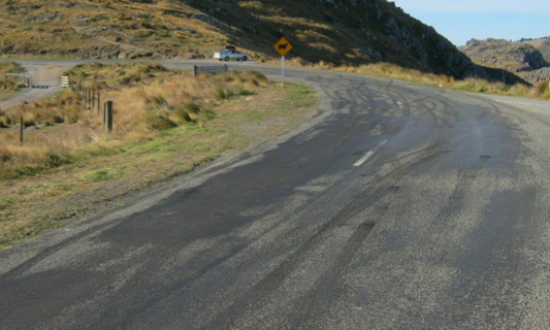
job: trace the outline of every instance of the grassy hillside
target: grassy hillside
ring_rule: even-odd
[[[405,13],[393,3],[382,0],[357,1],[347,0],[267,0],[263,1],[247,0],[208,1],[202,0],[113,0],[52,0],[48,1],[26,0],[0,0],[0,55],[61,56],[95,58],[137,58],[141,57],[172,58],[205,58],[225,44],[234,44],[261,59],[268,59],[276,55],[271,47],[280,36],[286,35],[296,47],[291,56],[303,63],[328,63],[339,66],[354,66],[370,63],[385,62],[426,72],[449,75],[456,78],[473,77],[517,83],[517,78],[512,75],[489,71],[475,65],[448,41],[434,30]]]
[[[543,56],[547,62],[550,62],[550,37],[545,37],[545,38],[522,40],[519,41],[522,43],[527,44],[532,46],[536,48]]]

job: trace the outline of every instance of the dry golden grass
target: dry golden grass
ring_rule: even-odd
[[[5,79],[5,73],[23,73],[25,70],[19,64],[11,62],[0,62],[0,100],[4,99],[23,86],[22,82],[16,80],[12,78]],[[0,111],[1,114],[1,108]]]
[[[530,87],[523,84],[508,85],[503,83],[493,83],[480,79],[471,79],[458,80],[453,77],[422,72],[418,70],[405,68],[389,63],[379,63],[356,66],[336,66],[322,61],[316,64],[309,64],[299,58],[294,58],[286,62],[289,67],[303,68],[368,75],[390,78],[432,86],[468,92],[494,94],[500,95],[541,99],[549,99],[548,81],[540,82],[534,86]],[[281,65],[278,61],[264,61],[262,62],[271,65]]]
[[[232,71],[215,76],[202,75],[196,78],[189,73],[171,72],[158,65],[138,64],[109,66],[98,64],[80,66],[69,73],[80,86],[102,88],[102,99],[114,102],[114,132],[107,133],[103,125],[103,117],[95,108],[88,110],[83,91],[75,89],[66,90],[57,100],[47,100],[12,108],[0,114],[0,122],[6,128],[1,130],[0,169],[0,181],[16,179],[21,176],[34,175],[38,172],[70,162],[75,158],[104,152],[97,141],[115,138],[123,140],[139,141],[140,137],[147,138],[153,133],[189,124],[201,126],[215,117],[214,109],[225,100],[244,95],[252,95],[260,92],[268,86],[267,79],[262,74],[251,71]],[[25,134],[24,147],[19,147],[18,123],[20,118],[24,119],[25,127],[37,128]]]
[[[225,152],[246,148],[289,130],[297,125],[317,106],[316,94],[304,86],[288,84],[284,89],[267,83],[261,75],[251,72],[231,72],[217,77],[203,77],[192,81],[176,75],[169,75],[157,85],[144,83],[112,92],[112,97],[120,97],[117,102],[132,101],[123,111],[120,106],[119,118],[129,125],[136,123],[142,125],[125,133],[121,130],[109,135],[80,120],[74,124],[64,123],[29,133],[29,146],[21,147],[14,143],[0,143],[0,172],[5,176],[0,183],[0,250],[8,248],[20,240],[34,236],[45,230],[61,227],[69,220],[82,219],[113,206],[112,201],[123,195],[143,190],[152,184],[185,173]],[[213,117],[188,122],[171,129],[160,131],[148,128],[137,115],[132,117],[132,113],[147,113],[147,106],[154,105],[161,111],[180,104],[186,105],[184,110],[195,117],[205,115],[207,106]],[[252,95],[236,93],[244,87],[256,92]],[[223,86],[220,93],[214,86],[222,82]],[[1,134],[17,137],[16,131]],[[123,95],[125,90],[136,98]],[[74,139],[78,134],[82,134],[82,140]],[[218,91],[223,99],[218,98]]]
[[[44,1],[26,0],[0,2],[0,30],[2,34],[0,45],[3,54],[18,54],[18,58],[27,55],[35,57],[90,57],[94,58],[115,57],[121,54],[129,58],[133,56],[155,56],[159,54],[182,58],[203,58],[224,43],[228,38],[217,31],[210,29],[209,25],[199,20],[188,18],[194,14],[198,14],[197,10],[179,1],[157,1],[153,3],[103,0],[97,1],[73,0],[69,6],[66,1],[58,0]]]

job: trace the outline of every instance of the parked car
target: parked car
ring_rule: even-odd
[[[214,54],[214,59],[218,59],[220,61],[228,61],[232,60],[241,61],[248,61],[250,58],[250,56],[244,53],[237,51],[233,48],[228,48],[230,49],[225,49],[220,51]]]

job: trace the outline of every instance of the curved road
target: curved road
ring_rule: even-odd
[[[179,179],[125,208],[49,234],[0,255],[0,329],[433,329],[548,329],[550,325],[550,104],[541,101],[466,94],[378,78],[301,70],[289,70],[289,76],[314,86],[323,98],[317,113],[295,131],[260,146],[239,157]],[[257,66],[259,70],[275,75],[277,69]],[[163,64],[178,67],[185,65],[172,62]]]

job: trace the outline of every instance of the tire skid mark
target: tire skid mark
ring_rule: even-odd
[[[94,226],[76,235],[70,237],[57,244],[45,249],[44,251],[22,263],[1,276],[0,277],[0,286],[2,282],[12,280],[20,276],[27,271],[40,262],[52,255],[58,252],[69,245],[82,239],[86,237],[109,227],[110,226],[115,226],[118,222],[114,223],[115,222],[109,222]],[[124,219],[120,220],[124,222]]]
[[[430,96],[424,98],[429,99],[437,100],[437,104],[431,101],[427,101],[433,106],[426,106],[426,111],[420,113],[418,114],[428,113],[431,115],[435,122],[439,127],[452,126],[458,119],[456,114],[460,112],[457,108],[450,104],[443,98],[435,93],[424,91],[422,92]],[[438,110],[438,105],[440,105],[441,109]],[[448,111],[452,109],[453,111]]]
[[[358,99],[367,103],[366,108],[369,110],[373,110],[381,118],[387,119],[385,121],[381,121],[382,127],[382,134],[387,135],[395,134],[400,130],[399,125],[396,124],[396,119],[391,117],[400,112],[402,116],[410,120],[410,105],[406,98],[396,91],[391,91],[388,93],[377,93],[378,98],[373,95],[366,96],[370,93],[361,89],[360,89],[355,92]],[[386,102],[388,106],[384,107],[375,105],[375,103],[380,103]]]
[[[3,281],[13,280],[18,277],[42,261],[65,248],[71,244],[76,242],[109,227],[113,227],[126,220],[126,217],[114,222],[110,221],[92,227],[66,239],[44,250],[40,253],[17,266],[1,276],[0,277],[0,286]],[[199,192],[195,188],[190,190],[186,190],[182,192],[178,192],[175,194],[181,194],[183,199],[189,197]]]
[[[255,240],[244,245],[233,251],[229,254],[218,258],[213,262],[207,264],[201,267],[201,270],[180,282],[168,286],[159,291],[154,293],[154,297],[136,308],[142,312],[144,312],[175,295],[177,290],[192,284],[195,281],[223,262],[237,255],[262,237],[260,236]],[[107,311],[98,324],[103,324],[107,323],[114,324],[118,324],[116,320],[120,321],[122,317]],[[354,129],[344,129],[344,134],[339,134],[339,140],[335,143],[340,145],[353,136]],[[124,291],[132,292],[132,288],[139,286],[141,282],[134,283],[134,280],[125,285]],[[162,265],[159,263],[149,262],[141,268],[145,269],[155,269]],[[128,316],[123,320],[124,328],[130,326],[127,324],[132,324],[133,320]],[[296,214],[299,214],[307,208],[306,204],[295,211]],[[279,223],[262,234],[265,235],[279,227]],[[229,244],[232,240],[230,236],[229,238],[223,240],[220,244]],[[116,299],[109,304],[116,306],[121,302]],[[348,126],[356,125],[358,123],[350,121]],[[194,259],[203,259],[202,255]],[[213,251],[207,251],[203,253],[210,253]],[[114,318],[114,320],[109,320],[109,318]]]
[[[450,220],[456,217],[465,204],[465,196],[470,188],[472,186],[480,172],[488,161],[490,160],[491,156],[487,155],[482,155],[476,163],[469,169],[465,169],[458,172],[458,179],[454,189],[450,196],[448,202],[437,215],[431,226],[432,230],[438,230],[441,232],[453,232],[458,225],[459,224]],[[440,260],[445,259],[449,252],[446,252],[441,255]],[[427,243],[430,244],[435,244],[436,242]]]
[[[197,276],[191,274],[191,278],[187,278],[177,284],[172,285],[165,289],[164,288],[159,292],[155,293],[155,298],[154,298],[144,306],[138,308],[144,312],[172,296],[169,292],[173,292],[177,288],[182,288],[193,283],[193,282],[219,265],[225,260],[227,260],[245,250],[250,245],[254,244],[254,242],[261,239],[261,236],[255,240],[243,246],[226,256],[217,258],[218,262],[208,264],[202,267],[200,272],[197,273]],[[339,134],[339,139],[334,144],[338,146],[342,145],[354,135],[354,130],[350,128],[358,123],[356,121],[348,121],[348,125],[342,127],[343,131],[343,134]],[[145,274],[147,269],[156,269],[161,266],[164,261],[160,260],[156,262],[152,261],[147,263],[141,267]],[[140,287],[142,282],[140,282],[143,278],[140,277],[134,281],[131,281],[125,285],[124,291],[132,292],[132,288]],[[114,317],[118,319],[121,317],[108,311],[99,324],[104,324],[109,318]],[[295,211],[295,213],[299,214],[307,208],[306,204]],[[229,244],[232,240],[231,236],[228,238],[223,240],[220,244]],[[265,235],[279,227],[279,225],[277,225],[262,234]],[[109,304],[114,306],[118,306],[116,299]],[[128,324],[132,321],[125,319],[124,324]],[[207,251],[204,253],[210,253],[214,251]],[[201,259],[200,255],[195,259]],[[111,323],[116,324],[116,322],[110,321]]]
[[[232,258],[245,249],[248,245],[240,245],[232,248],[228,253],[215,258],[196,270],[186,274],[183,280],[175,282],[165,287],[160,291],[156,291],[145,301],[137,306],[135,306],[129,311],[122,315],[117,309],[110,309],[100,317],[96,324],[92,324],[89,328],[94,329],[104,328],[108,326],[119,329],[135,329],[135,322],[131,315],[141,315],[151,308],[159,304],[177,294],[178,290],[192,283],[227,260]],[[129,288],[125,289],[129,292],[134,292],[134,289],[138,287],[139,282]],[[148,264],[144,267],[144,271],[153,265]],[[205,256],[200,255],[195,258],[198,259]],[[117,305],[117,302],[111,302],[111,305]],[[121,295],[117,293],[117,297]],[[160,267],[160,264],[155,265]],[[121,296],[128,297],[126,295]]]
[[[332,229],[351,216],[356,212],[355,207],[351,208],[347,207],[335,217],[321,226],[305,243],[294,252],[280,265],[272,271],[256,285],[237,300],[205,327],[201,328],[205,330],[220,329],[229,329],[234,323],[247,309],[252,307],[257,304],[266,296],[271,292],[279,288],[287,277],[306,259],[310,252],[318,246],[324,240],[324,236]],[[370,207],[386,196],[389,191],[387,189],[379,188],[372,195],[367,202],[361,201],[365,207]]]
[[[415,152],[411,159],[406,163],[380,177],[375,177],[374,183],[379,186],[373,190],[367,189],[330,220],[324,224],[282,263],[272,271],[250,290],[244,294],[217,316],[202,329],[206,330],[219,329],[230,329],[235,323],[247,310],[256,306],[268,295],[279,288],[287,277],[298,267],[314,248],[324,241],[324,236],[332,229],[359,214],[364,210],[371,207],[386,196],[396,194],[399,190],[395,183],[400,179],[410,173],[415,167],[424,162],[429,161],[448,152],[444,151],[428,153],[429,151],[440,145],[436,144]],[[362,236],[366,237],[372,228],[365,232],[371,225],[365,225],[356,236],[355,240],[359,241]],[[357,242],[351,245],[352,249]]]
[[[297,305],[302,308],[297,309],[295,314],[290,318],[290,322],[283,328],[294,329],[301,329],[304,323],[311,319],[313,313],[320,302],[327,301],[332,290],[335,286],[337,280],[346,267],[351,261],[354,256],[375,226],[375,222],[367,221],[358,226],[358,227],[341,252],[339,258],[331,267],[331,268],[318,279],[311,290],[303,297]]]

